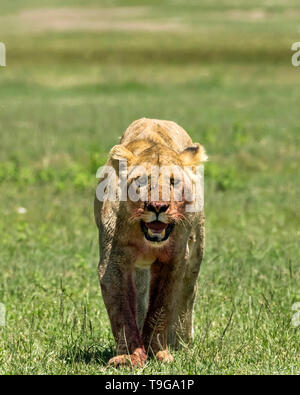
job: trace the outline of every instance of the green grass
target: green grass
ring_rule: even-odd
[[[96,184],[95,171],[105,160],[105,156],[131,121],[144,116],[176,121],[205,146],[210,158],[205,175],[205,207],[207,222],[206,252],[199,279],[199,289],[195,309],[195,342],[174,353],[175,362],[169,367],[152,360],[136,374],[300,374],[300,329],[291,325],[293,303],[300,301],[299,231],[299,136],[300,68],[291,67],[291,43],[299,40],[299,20],[295,2],[291,0],[262,7],[261,2],[213,1],[114,1],[113,6],[145,7],[142,20],[154,23],[179,23],[183,30],[149,31],[79,31],[73,27],[70,31],[33,32],[18,23],[18,13],[35,8],[41,8],[40,1],[25,2],[4,2],[0,23],[0,40],[7,45],[7,68],[0,68],[0,144],[0,301],[7,307],[6,326],[0,328],[0,374],[132,374],[131,368],[117,370],[107,367],[107,361],[114,353],[114,343],[98,284],[97,271],[98,252],[97,231],[93,218],[93,198]],[[108,1],[43,1],[43,8],[70,7],[112,7]],[[249,19],[248,11],[263,12],[263,19]],[[28,213],[18,214],[18,207],[25,207]]]

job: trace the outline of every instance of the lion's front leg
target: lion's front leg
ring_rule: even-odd
[[[163,362],[172,362],[173,358],[167,348],[167,341],[168,331],[172,321],[172,317],[174,309],[174,303],[176,290],[180,283],[180,278],[174,262],[166,263],[161,263],[157,261],[151,266],[151,277],[150,294],[149,307],[142,334],[145,347],[147,352],[152,352],[157,358]]]
[[[188,343],[193,339],[193,316],[194,304],[197,291],[197,281],[204,251],[204,214],[201,213],[194,232],[191,233],[188,244],[189,248],[189,255],[185,269],[181,288],[180,288],[176,294],[176,304],[173,324],[169,332],[168,341],[174,348],[178,348],[181,342]]]
[[[103,299],[109,316],[114,337],[116,341],[117,349],[117,356],[110,359],[109,363],[116,366],[123,365],[132,365],[143,366],[147,358],[145,350],[136,322],[136,302],[135,287],[133,281],[133,275],[131,266],[122,259],[115,259],[107,263],[104,273],[99,269],[101,287]]]

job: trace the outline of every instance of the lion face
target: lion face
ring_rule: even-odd
[[[138,222],[140,231],[146,243],[150,243],[152,247],[161,247],[169,241],[177,224],[188,221],[186,213],[186,204],[192,201],[193,179],[193,167],[204,159],[204,149],[198,144],[186,149],[180,154],[167,147],[142,141],[136,141],[125,147],[121,145],[115,146],[111,152],[111,157],[118,161],[126,161],[127,186],[128,198],[125,205],[129,223]]]

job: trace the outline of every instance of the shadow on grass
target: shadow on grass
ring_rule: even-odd
[[[60,359],[68,363],[68,364],[79,363],[89,364],[94,363],[101,365],[106,366],[110,358],[114,356],[114,350],[109,345],[105,348],[101,349],[96,346],[85,347],[77,345],[73,345],[64,350],[63,351],[60,356]]]

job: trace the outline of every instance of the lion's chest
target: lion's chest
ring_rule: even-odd
[[[136,260],[135,267],[137,267],[143,269],[145,269],[150,268],[150,267],[153,263],[155,260],[155,258],[153,257],[140,257]]]
[[[143,269],[147,269],[151,267],[152,264],[156,261],[158,261],[162,263],[166,263],[172,260],[174,255],[174,249],[169,243],[166,247],[162,248],[153,248],[142,250],[141,250],[136,254],[136,258],[135,267]]]

